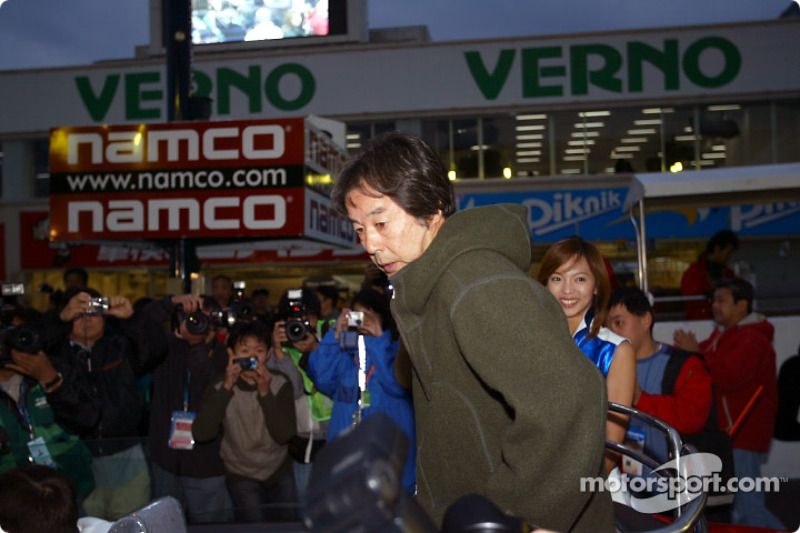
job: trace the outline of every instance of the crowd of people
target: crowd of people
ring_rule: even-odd
[[[527,275],[532,259],[526,208],[518,205],[495,205],[456,212],[453,190],[436,152],[417,137],[396,131],[376,138],[342,169],[330,198],[336,210],[349,219],[372,262],[361,288],[345,303],[339,290],[318,282],[284,292],[275,311],[268,307],[269,291],[260,288],[244,301],[229,277],[214,277],[211,295],[176,294],[135,305],[122,296],[101,296],[82,278],[66,289],[55,306],[36,319],[21,308],[14,319],[18,327],[38,327],[42,342],[32,347],[10,346],[10,358],[0,370],[1,471],[32,461],[58,470],[71,482],[80,513],[112,521],[161,496],[178,498],[190,522],[297,520],[317,453],[376,411],[388,414],[408,438],[410,450],[402,471],[402,484],[438,525],[456,500],[472,492],[485,496],[505,512],[555,531],[614,531],[614,515],[609,493],[580,491],[580,479],[619,475],[620,457],[606,451],[605,440],[635,440],[658,461],[670,460],[663,435],[608,410],[607,401],[634,407],[664,420],[702,451],[718,454],[735,475],[756,477],[772,436],[778,403],[772,324],[752,309],[753,286],[722,268],[739,242],[725,234],[711,244],[689,276],[712,300],[700,311],[718,326],[703,342],[681,329],[669,343],[652,338],[654,311],[646,293],[630,287],[612,288],[609,266],[594,244],[575,236],[553,244],[542,259],[537,280]],[[736,523],[782,528],[759,493],[738,493],[728,518]],[[152,377],[148,398],[136,383],[144,374]],[[10,532],[8,519],[0,505],[0,525]]]

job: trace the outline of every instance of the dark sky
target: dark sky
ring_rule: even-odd
[[[428,25],[433,40],[438,41],[554,34],[774,19],[791,4],[788,0],[368,0],[368,19],[370,28]],[[36,68],[87,64],[98,60],[133,57],[135,46],[147,44],[149,39],[149,0],[0,0],[0,69]]]

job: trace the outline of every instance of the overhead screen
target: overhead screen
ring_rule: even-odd
[[[198,51],[217,48],[232,49],[265,46],[289,46],[366,40],[366,0],[191,0],[192,42]],[[156,52],[164,46],[165,10],[167,2],[184,0],[151,0],[151,51]],[[156,12],[161,16],[153,16]]]
[[[194,44],[202,44],[226,42],[256,41],[330,35],[330,31],[341,33],[346,27],[346,21],[336,20],[339,14],[343,14],[329,8],[329,0],[192,0],[192,40]],[[331,25],[331,15],[335,19]],[[337,0],[330,0],[336,5]]]

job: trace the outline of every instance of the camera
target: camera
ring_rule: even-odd
[[[302,299],[302,289],[291,289],[287,291],[287,296],[289,300],[289,306],[290,312],[285,324],[285,329],[287,337],[290,343],[298,342],[306,338],[308,333],[313,333],[314,329],[308,320],[304,319],[303,316],[307,311]]]
[[[44,348],[44,336],[41,324],[37,322],[28,322],[18,325],[13,325],[16,309],[16,300],[18,296],[24,295],[24,285],[15,283],[3,283],[0,299],[0,339],[2,343],[0,347],[0,367],[13,362],[11,355],[11,349],[23,352],[35,354]]]
[[[44,336],[42,330],[41,325],[37,323],[25,323],[18,326],[9,326],[4,328],[3,335],[3,355],[11,359],[10,349],[32,354],[36,354],[44,348]]]
[[[259,365],[259,361],[257,357],[248,357],[244,358],[237,358],[233,359],[233,363],[237,364],[241,367],[243,371],[248,370],[255,370]]]
[[[233,281],[233,289],[234,291],[233,300],[229,309],[217,311],[211,313],[211,320],[215,326],[230,328],[239,321],[251,321],[255,316],[255,308],[252,303],[244,297],[246,282],[241,280]]]
[[[105,297],[92,297],[89,303],[90,309],[86,314],[100,314],[104,312],[109,310],[109,299]]]
[[[348,315],[348,329],[340,332],[339,338],[340,349],[350,351],[358,349],[358,338],[360,334],[357,329],[360,326],[364,324],[364,313],[360,311],[350,311]]]
[[[173,325],[173,330],[179,328],[181,323],[185,321],[186,329],[190,334],[197,335],[205,335],[208,331],[211,324],[211,321],[209,317],[199,309],[191,313],[185,313],[182,305],[179,303],[176,307],[176,316]]]

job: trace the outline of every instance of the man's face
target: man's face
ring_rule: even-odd
[[[714,293],[712,301],[712,314],[714,321],[725,328],[727,328],[737,323],[747,316],[747,304],[746,300],[740,300],[735,303],[731,290],[727,288],[719,288]]]
[[[622,304],[618,304],[610,309],[607,320],[609,328],[615,333],[626,338],[630,341],[634,351],[638,353],[639,348],[650,338],[650,315],[646,313],[644,316],[638,316],[632,313]]]
[[[440,212],[435,215],[425,224],[409,214],[390,198],[380,194],[369,188],[352,190],[349,194],[347,200],[348,215],[361,242],[374,264],[390,277],[423,254],[435,237],[444,219]]]
[[[215,300],[216,300],[222,305],[229,306],[232,294],[232,290],[231,283],[225,279],[220,278],[212,281],[212,294]]]
[[[83,344],[92,344],[101,338],[104,332],[104,318],[102,314],[96,313],[91,314],[83,314],[76,318],[73,323],[70,339]]]
[[[715,256],[718,263],[723,264],[727,264],[731,259],[735,250],[733,245],[731,244],[721,248],[717,246]]]
[[[261,365],[265,364],[268,357],[268,353],[266,340],[255,336],[249,336],[239,339],[234,349],[228,348],[227,350],[229,357],[229,365],[235,359],[256,357]],[[245,370],[242,375],[250,375],[255,370]]]

